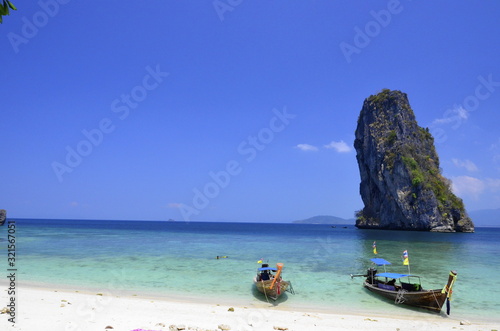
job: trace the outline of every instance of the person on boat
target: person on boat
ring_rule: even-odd
[[[394,286],[396,281],[396,279],[392,279],[392,280],[387,282],[387,286],[388,285]]]
[[[271,279],[271,276],[269,272],[267,271],[269,270],[264,270],[262,273],[261,271],[260,278],[262,281],[266,281]]]

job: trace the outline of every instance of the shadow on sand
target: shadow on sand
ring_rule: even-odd
[[[276,300],[271,299],[270,297],[266,297],[265,294],[262,293],[258,291],[255,285],[252,285],[252,286],[251,290],[254,297],[258,300],[262,302],[267,302],[273,305],[273,306],[277,306],[282,303],[287,301],[288,299],[288,293],[284,293]]]
[[[416,307],[403,304],[396,304],[394,301],[384,297],[380,296],[375,293],[372,292],[365,288],[364,290],[368,293],[367,294],[376,299],[392,305],[395,306],[408,310],[424,314],[430,314],[428,315],[447,317],[446,312],[445,314],[446,308],[446,303],[444,306],[442,311],[438,312],[430,310],[423,308]]]

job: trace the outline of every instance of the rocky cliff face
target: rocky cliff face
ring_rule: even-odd
[[[0,226],[3,225],[6,219],[6,210],[2,209],[0,209]]]
[[[434,146],[434,139],[428,130],[418,126],[406,94],[399,91],[383,90],[380,94],[370,96],[365,100],[359,116],[354,143],[361,178],[360,193],[365,206],[356,215],[356,227],[362,228],[453,232],[474,232],[474,226],[466,212],[462,200],[451,192],[449,181],[440,174],[439,159]]]

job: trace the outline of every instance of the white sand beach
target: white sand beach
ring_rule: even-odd
[[[249,307],[238,305],[179,302],[172,300],[147,298],[138,296],[118,296],[111,293],[97,293],[39,288],[30,288],[22,287],[18,292],[16,299],[15,325],[8,320],[12,317],[7,313],[0,314],[0,330],[49,331],[90,331],[117,330],[121,331],[142,330],[215,330],[368,330],[479,330],[498,330],[499,326],[489,322],[467,321],[467,325],[462,325],[460,320],[439,315],[423,314],[421,318],[399,318],[395,316],[385,316],[362,314],[318,313],[310,311],[291,311],[263,303],[263,307]],[[2,309],[6,307],[7,294],[2,292]]]

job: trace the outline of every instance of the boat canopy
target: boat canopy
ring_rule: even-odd
[[[390,265],[392,264],[388,261],[382,258],[372,258],[371,261],[377,265],[380,266],[386,265]]]
[[[276,271],[279,269],[272,267],[261,267],[263,268],[258,268],[259,271],[271,270],[272,271]]]
[[[374,276],[379,277],[384,277],[396,279],[400,279],[399,278],[412,276],[414,275],[406,274],[393,273],[387,272],[383,272],[385,273],[379,273]]]

